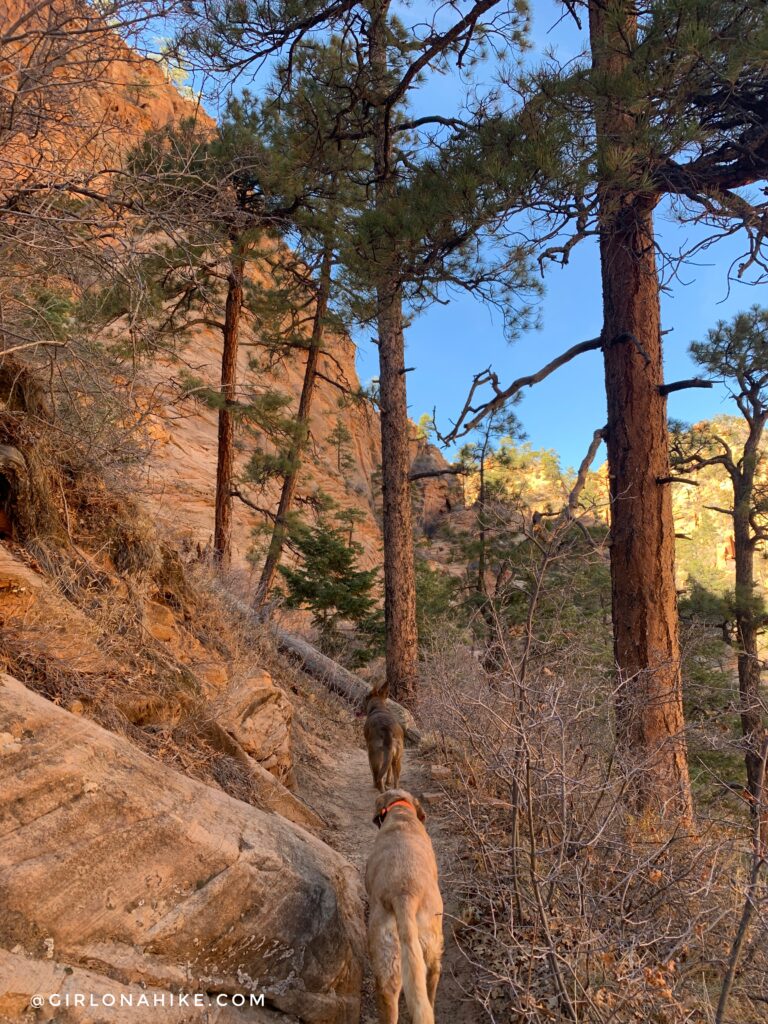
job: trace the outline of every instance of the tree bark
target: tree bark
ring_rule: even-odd
[[[238,340],[243,301],[243,288],[245,261],[243,250],[239,243],[234,242],[225,308],[221,370],[221,394],[223,402],[218,414],[218,441],[214,536],[213,553],[216,564],[226,569],[231,563],[232,515],[232,497],[234,462],[234,423],[232,408],[236,400]]]
[[[487,599],[486,575],[486,490],[485,481],[486,459],[492,421],[492,417],[488,422],[485,436],[480,453],[479,464],[479,487],[477,503],[477,517],[479,548],[478,561],[478,571],[476,587],[478,595],[482,598]],[[485,600],[483,606],[485,617]]]
[[[734,515],[735,563],[735,613],[738,643],[738,667],[741,725],[746,746],[745,759],[749,792],[755,800],[759,797],[756,787],[761,765],[760,748],[764,732],[759,691],[761,676],[758,648],[759,625],[756,617],[754,585],[754,548],[750,533],[749,521],[737,503]]]
[[[656,197],[630,191],[625,168],[615,173],[605,164],[621,154],[630,166],[635,154],[631,146],[635,127],[632,114],[607,84],[609,97],[598,103],[595,113],[601,181],[598,191],[600,210],[600,246],[604,311],[603,344],[608,417],[607,442],[610,481],[612,610],[615,658],[619,675],[616,706],[617,742],[627,770],[632,773],[633,804],[638,813],[652,813],[670,821],[691,820],[692,803],[685,742],[674,562],[674,531],[670,487],[657,481],[670,477],[666,400],[659,390],[663,377],[658,276],[655,266],[653,212]],[[625,13],[622,24],[616,8],[591,0],[589,9],[593,67],[598,76],[620,76],[629,63],[638,28],[630,0],[621,0]]]
[[[318,364],[323,342],[325,323],[331,287],[332,257],[331,247],[327,246],[323,254],[312,332],[307,353],[307,360],[295,426],[295,432],[288,456],[288,471],[284,479],[270,543],[254,599],[254,608],[261,609],[265,603],[273,585],[288,530],[289,517],[298,484],[302,456],[308,437],[310,413],[315,392]]]
[[[387,682],[391,696],[402,702],[412,702],[416,692],[418,655],[412,513],[409,479],[410,464],[410,426],[407,404],[402,305],[403,300],[395,242],[382,237],[376,255],[375,279],[380,375],[380,418],[381,422],[386,660]],[[391,140],[390,110],[380,103],[374,106],[374,146],[375,208],[384,212],[397,192]],[[387,43],[389,0],[375,0],[370,4],[369,57],[372,79],[378,101],[387,94]]]
[[[756,542],[752,529],[750,518],[753,507],[755,476],[766,415],[759,413],[749,421],[749,434],[739,466],[731,468],[734,494],[735,612],[738,648],[737,661],[738,669],[740,716],[745,748],[745,760],[748,790],[752,799],[753,809],[759,809],[758,835],[762,849],[768,841],[768,809],[765,805],[762,756],[762,750],[766,734],[760,693],[761,671],[758,648],[758,641],[761,625],[755,597],[754,558]]]

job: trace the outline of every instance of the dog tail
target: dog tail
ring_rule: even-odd
[[[375,785],[383,792],[386,787],[386,783],[393,757],[393,738],[390,730],[387,729],[382,737],[382,757],[378,767],[378,772],[375,779]]]
[[[403,987],[408,1008],[413,1024],[434,1024],[434,1013],[428,996],[426,978],[426,966],[418,932],[413,905],[404,900],[397,900],[394,907],[398,934],[400,942],[403,973]]]

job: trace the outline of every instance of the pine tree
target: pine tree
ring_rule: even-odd
[[[736,627],[741,724],[744,738],[747,781],[753,808],[761,808],[761,837],[764,845],[768,840],[768,811],[763,786],[766,731],[761,685],[761,663],[758,647],[759,636],[768,621],[762,599],[756,589],[754,557],[768,537],[768,496],[764,482],[764,454],[761,447],[768,418],[768,310],[755,306],[749,312],[738,314],[730,324],[722,321],[709,333],[706,341],[692,343],[691,353],[699,366],[713,379],[727,386],[746,424],[747,434],[741,451],[736,451],[716,430],[703,428],[677,429],[672,435],[672,464],[681,472],[700,470],[707,466],[720,466],[730,479],[733,497],[732,508],[719,510],[732,519],[735,557],[735,588],[733,610]]]
[[[258,169],[258,187],[291,208],[291,256],[282,256],[296,268],[298,286],[288,298],[295,306],[291,326],[287,332],[279,325],[272,343],[275,351],[295,360],[297,353],[306,356],[302,388],[291,440],[284,451],[281,492],[266,556],[254,598],[254,606],[263,607],[271,590],[287,534],[309,432],[310,418],[327,328],[340,329],[339,315],[332,310],[339,283],[333,278],[340,239],[346,233],[349,220],[365,199],[360,180],[371,160],[355,142],[337,142],[330,137],[348,102],[347,83],[350,72],[350,53],[337,39],[325,45],[315,43],[296,46],[288,64],[278,64],[264,100],[258,103],[246,92],[240,100],[230,102],[230,134],[260,137],[263,141],[263,159]],[[296,311],[306,308],[308,296],[314,301],[309,323],[303,323]]]
[[[376,599],[373,592],[378,574],[376,570],[362,570],[357,565],[362,549],[359,545],[348,543],[341,530],[322,520],[317,526],[311,527],[304,524],[297,526],[292,533],[291,542],[301,560],[300,567],[279,566],[287,588],[286,605],[292,608],[307,608],[312,612],[313,622],[319,631],[323,648],[332,654],[338,648],[338,627],[343,620],[353,623],[365,633],[375,629],[376,616],[375,611]]]
[[[341,418],[338,416],[334,428],[328,436],[327,440],[334,450],[336,466],[339,473],[354,466],[354,462],[349,453],[349,447],[352,440],[352,435],[345,425]]]
[[[155,344],[187,338],[192,328],[201,325],[221,330],[222,348],[219,399],[215,403],[218,421],[217,468],[215,488],[214,559],[225,567],[231,560],[233,501],[236,492],[234,470],[234,435],[237,420],[259,419],[257,402],[245,402],[238,372],[239,336],[244,315],[265,315],[261,288],[248,278],[248,266],[264,260],[289,224],[292,206],[281,206],[284,197],[271,195],[260,186],[261,170],[267,159],[263,142],[248,123],[237,123],[238,108],[229,106],[218,134],[189,122],[152,132],[129,158],[127,179],[133,186],[133,204],[144,211],[145,221],[160,235],[143,261],[140,278],[161,280],[162,286],[149,289],[150,305],[144,310]],[[271,399],[264,399],[269,414],[273,412]]]
[[[603,345],[608,405],[607,445],[611,483],[611,552],[615,651],[622,681],[616,716],[619,741],[629,760],[642,771],[637,793],[640,806],[654,806],[670,817],[690,818],[692,811],[684,735],[674,567],[674,529],[671,504],[666,405],[653,213],[663,196],[670,193],[690,206],[693,221],[750,225],[758,212],[731,191],[768,174],[768,138],[765,121],[756,115],[768,87],[764,50],[768,11],[762,2],[694,4],[673,0],[646,5],[623,0],[609,9],[595,0],[588,3],[592,68],[590,87],[596,131],[596,192],[604,300]]]
[[[501,410],[488,417],[476,441],[462,447],[459,454],[459,459],[463,466],[465,473],[475,473],[477,477],[478,489],[475,507],[477,522],[477,575],[475,589],[485,616],[492,616],[493,612],[487,605],[488,596],[486,583],[487,553],[487,535],[490,525],[488,508],[489,494],[489,486],[487,476],[488,459],[498,455],[494,442],[502,438],[520,437],[521,431],[520,425],[514,413]]]
[[[573,247],[584,238],[599,238],[603,297],[603,325],[599,336],[572,346],[541,369],[502,388],[495,373],[478,374],[451,440],[462,435],[510,398],[587,350],[603,352],[608,413],[606,437],[611,493],[612,618],[618,679],[616,706],[617,742],[628,774],[635,808],[674,821],[692,819],[692,803],[685,741],[674,567],[674,549],[666,397],[672,391],[698,382],[664,382],[655,209],[670,196],[678,219],[705,229],[687,252],[663,254],[672,265],[740,228],[746,232],[748,251],[738,272],[759,279],[767,267],[763,228],[768,202],[741,189],[768,176],[768,136],[764,114],[768,77],[764,56],[768,11],[762,0],[700,2],[685,0],[582,0],[565,6],[580,28],[582,12],[588,16],[590,60],[558,66],[554,60],[514,85],[514,97],[524,97],[518,109],[495,125],[498,146],[508,146],[507,166],[531,168],[531,205],[549,214],[541,232],[540,262],[567,262]],[[497,144],[488,136],[473,144],[478,152],[498,161]],[[480,407],[474,400],[476,392],[489,383],[494,396]]]
[[[423,36],[407,31],[394,15],[389,0],[303,6],[245,0],[235,29],[204,4],[189,3],[187,25],[179,41],[212,69],[242,73],[266,57],[297,46],[317,32],[336,32],[348,42],[357,62],[348,75],[348,111],[339,118],[331,137],[338,142],[358,141],[372,152],[373,169],[365,181],[372,197],[370,209],[351,234],[341,258],[352,285],[364,298],[362,322],[370,321],[369,296],[374,295],[380,366],[379,401],[381,415],[385,606],[387,626],[387,678],[393,696],[409,701],[415,692],[418,660],[411,502],[409,483],[411,429],[407,407],[404,331],[404,302],[412,297],[417,303],[431,301],[441,284],[459,282],[460,275],[447,272],[447,253],[462,250],[466,256],[476,230],[477,205],[466,207],[463,189],[458,185],[448,193],[463,205],[448,218],[451,228],[434,238],[427,215],[418,215],[417,190],[412,191],[409,206],[400,201],[403,189],[429,151],[449,144],[454,133],[464,129],[460,121],[439,115],[411,118],[406,113],[409,96],[429,70],[443,70],[452,57],[459,62],[471,61],[476,37],[482,37],[482,22],[498,15],[512,43],[517,45],[525,15],[498,0],[478,0],[451,22]],[[482,288],[473,263],[467,259],[467,287]],[[439,181],[433,173],[433,195],[440,195]],[[477,223],[489,223],[483,213]]]

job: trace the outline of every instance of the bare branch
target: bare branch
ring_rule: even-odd
[[[41,346],[59,348],[66,347],[66,342],[49,339],[39,339],[37,340],[14,346],[6,349],[0,350],[0,359],[13,353]]]
[[[692,378],[667,384],[663,384],[658,387],[659,394],[665,396],[678,391],[691,388],[711,389],[714,386],[712,381],[699,378]]]
[[[488,416],[497,411],[522,390],[542,381],[556,370],[583,353],[600,349],[602,345],[602,337],[597,337],[574,345],[536,372],[517,379],[505,389],[500,388],[497,375],[489,368],[474,377],[467,399],[458,419],[449,433],[444,436],[438,432],[437,436],[444,445],[449,444],[473,430]],[[494,398],[474,408],[472,402],[478,389],[489,383],[494,390]]]
[[[443,469],[414,472],[410,473],[408,478],[411,483],[422,479],[453,475],[461,475],[467,472],[466,466],[458,465],[454,465]]]
[[[575,483],[570,493],[566,512],[567,518],[574,519],[579,500],[587,479],[588,473],[601,443],[607,438],[607,425],[594,431],[592,440],[585,456],[580,465]]]

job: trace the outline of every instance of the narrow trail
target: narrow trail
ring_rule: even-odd
[[[351,861],[363,877],[367,858],[376,836],[376,828],[372,821],[376,794],[372,781],[362,737],[362,718],[354,729],[348,729],[332,743],[324,742],[323,770],[318,772],[318,764],[301,774],[300,789],[328,823],[327,842]],[[446,913],[444,930],[445,950],[443,969],[436,1005],[436,1024],[483,1024],[485,1016],[481,1008],[467,999],[460,978],[467,973],[467,965],[453,938],[450,917],[458,909],[446,883],[455,866],[458,853],[456,841],[450,834],[440,808],[439,786],[431,778],[429,761],[412,748],[406,748],[400,786],[422,799],[425,793],[429,798],[423,802],[427,818],[426,825],[435,850]],[[368,968],[364,980],[364,993],[361,1024],[376,1024],[372,977]],[[400,999],[400,1020],[410,1021],[404,998]],[[311,760],[316,762],[319,751],[315,750]]]

